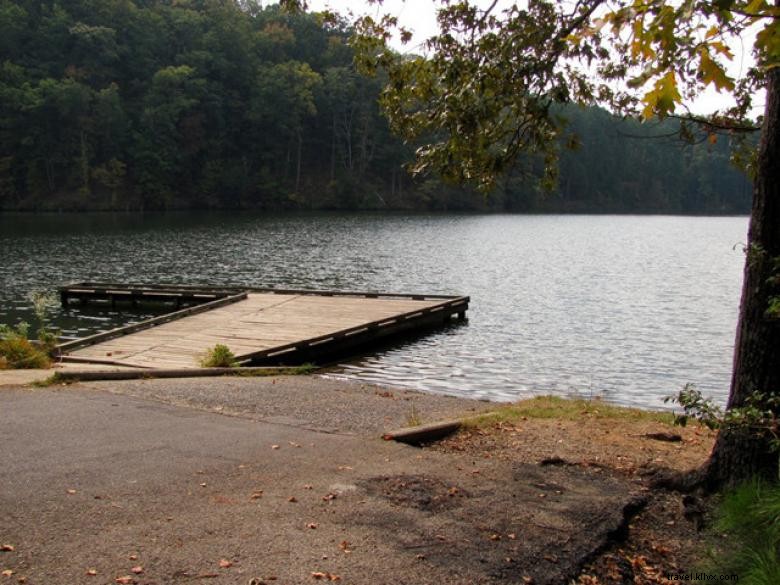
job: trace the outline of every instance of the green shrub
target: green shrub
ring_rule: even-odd
[[[201,359],[200,364],[203,367],[209,368],[216,367],[226,367],[230,368],[239,366],[236,357],[226,345],[218,344],[206,352],[205,356]]]
[[[21,323],[14,328],[4,325],[0,325],[0,369],[27,369],[48,368],[51,364],[51,360],[46,352],[32,344],[28,338],[28,324]]]

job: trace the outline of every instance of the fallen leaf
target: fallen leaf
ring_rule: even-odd
[[[261,498],[263,495],[263,490],[256,490],[251,494],[250,499],[255,500]]]
[[[1,574],[5,577],[11,577],[14,573],[14,571],[10,569],[5,569],[7,570],[3,570]]]
[[[69,495],[73,495],[77,493],[77,490],[73,489],[68,489],[67,492]]]
[[[219,566],[224,569],[229,568],[233,566],[232,562],[226,559],[221,559],[219,562]]]
[[[16,549],[13,545],[9,544],[2,544],[4,545],[0,545],[0,551],[5,552],[12,552]]]
[[[92,568],[85,570],[85,574],[89,576],[96,576],[97,574],[97,570],[93,568]]]
[[[131,576],[124,576],[120,577],[116,577],[115,582],[121,585],[132,585],[138,582]]]
[[[352,467],[344,465],[342,466],[338,466],[338,470],[341,471],[353,470],[353,467]]]
[[[278,445],[273,445],[270,447],[274,450],[277,450],[281,447]]]
[[[656,544],[651,545],[652,550],[653,550],[663,556],[667,556],[671,553],[671,549],[665,546]]]
[[[323,580],[328,580],[333,582],[336,581],[340,581],[341,577],[337,575],[326,572],[312,572],[311,575],[314,579]]]
[[[132,568],[131,567],[131,572],[138,575],[138,574],[142,574],[144,571],[143,567],[141,566],[136,566]]]

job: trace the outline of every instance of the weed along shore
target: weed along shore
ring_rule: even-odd
[[[37,387],[0,384],[0,439],[3,445],[5,473],[0,477],[2,541],[0,570],[22,583],[85,582],[172,583],[204,578],[217,583],[313,583],[319,581],[363,584],[488,583],[570,584],[662,583],[661,576],[694,569],[702,538],[680,494],[652,487],[658,469],[686,470],[702,464],[710,450],[714,434],[698,427],[674,428],[669,414],[619,408],[595,401],[536,398],[508,406],[312,376],[271,376],[261,377],[164,378],[81,382]],[[417,447],[381,438],[388,430],[460,420],[457,432]]]

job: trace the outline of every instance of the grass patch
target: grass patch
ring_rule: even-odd
[[[249,366],[236,368],[235,372],[231,372],[227,375],[233,375],[245,377],[262,377],[311,374],[319,369],[315,364],[304,364],[303,365],[292,367],[281,366],[255,367]]]
[[[672,425],[674,421],[674,414],[657,411],[650,411],[607,404],[600,400],[569,399],[553,396],[540,396],[497,408],[491,412],[468,419],[465,426],[475,428],[492,425],[498,423],[515,423],[527,418],[569,420],[574,421],[584,418],[595,419],[607,419],[634,422],[657,422]]]
[[[725,495],[716,513],[715,531],[726,534],[726,539],[717,552],[710,555],[710,565],[706,569],[708,574],[737,575],[741,585],[775,585],[780,583],[780,559],[777,554],[780,549],[780,484],[771,484],[757,480],[746,483]]]
[[[407,427],[413,427],[422,426],[423,422],[422,418],[416,408],[415,404],[412,402],[410,411],[406,418],[405,425]]]
[[[310,374],[314,372],[319,369],[315,364],[311,363],[305,363],[294,367],[288,371],[288,374],[293,375],[305,375]]]
[[[30,386],[38,388],[45,388],[56,385],[71,384],[77,382],[78,380],[71,378],[63,378],[59,372],[55,372],[55,373],[44,379],[34,381],[30,383]]]
[[[240,366],[233,353],[226,345],[218,344],[208,350],[200,362],[201,367],[208,368],[234,368]]]

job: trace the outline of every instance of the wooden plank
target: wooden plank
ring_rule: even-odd
[[[287,291],[259,292],[252,290],[230,303],[209,304],[206,309],[194,307],[173,314],[180,314],[177,320],[164,319],[144,327],[121,328],[102,336],[66,345],[62,347],[76,358],[115,361],[119,363],[149,367],[197,367],[198,358],[217,343],[225,344],[242,359],[292,354],[305,347],[309,351],[326,351],[329,345],[342,344],[352,339],[369,340],[397,329],[404,329],[417,322],[431,323],[450,314],[463,312],[468,306],[468,297],[404,297],[390,295],[386,298],[368,293],[361,294],[317,295],[311,292]],[[82,347],[87,340],[95,345]],[[111,285],[117,290],[124,290],[118,285]]]
[[[141,322],[136,324],[111,330],[107,332],[98,334],[74,341],[58,345],[59,350],[65,352],[81,346],[93,344],[120,335],[125,335],[161,325],[173,320],[195,315],[202,312],[212,310],[223,305],[236,302],[245,298],[247,293],[241,293],[236,295],[194,307],[192,307],[150,319]]]

